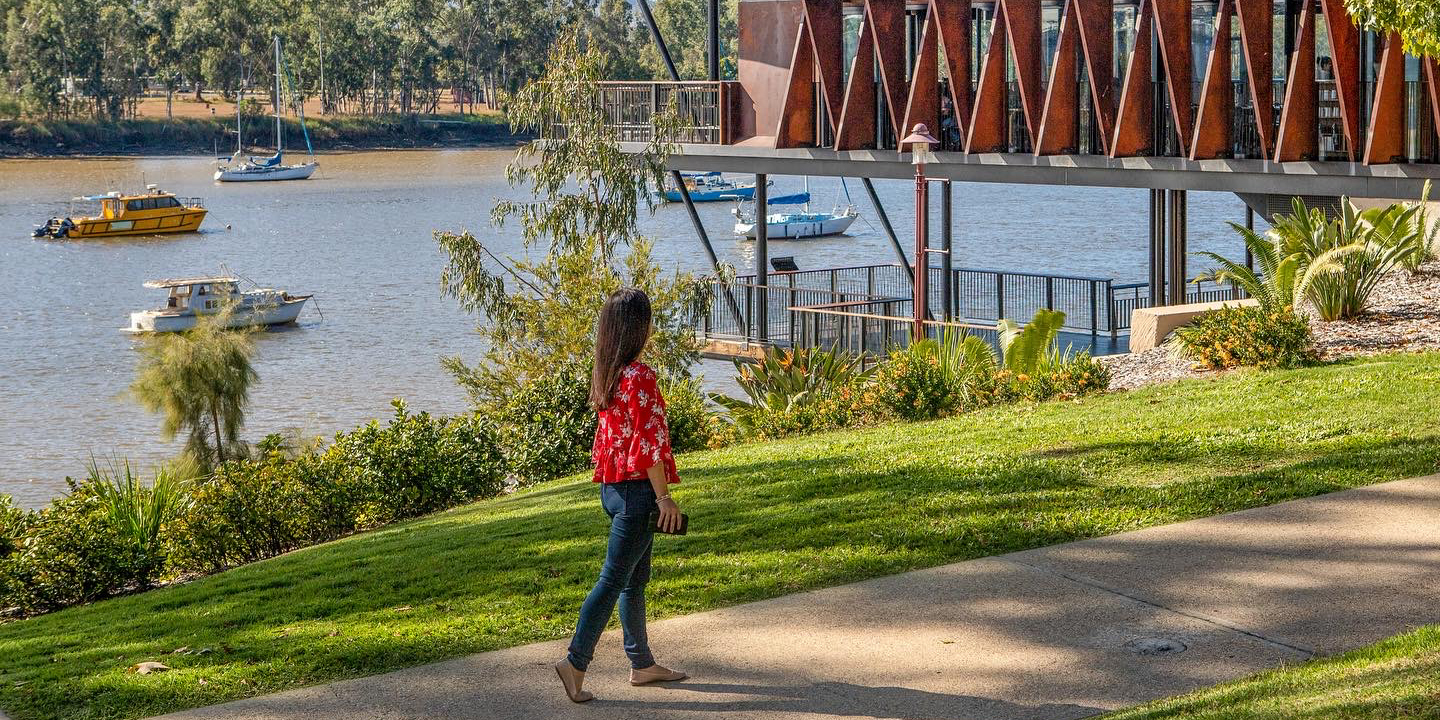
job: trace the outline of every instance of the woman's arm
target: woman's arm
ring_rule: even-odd
[[[681,515],[678,505],[669,493],[667,476],[663,462],[658,462],[647,469],[647,477],[655,493],[660,514],[658,526],[662,531],[669,532],[679,529],[681,522]]]

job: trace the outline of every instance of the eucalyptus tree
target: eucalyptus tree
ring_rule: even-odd
[[[185,454],[207,470],[224,463],[229,455],[226,449],[237,447],[249,399],[249,392],[258,375],[252,364],[254,345],[249,331],[226,328],[227,312],[201,318],[196,327],[186,332],[155,335],[144,339],[137,376],[131,387],[132,394],[149,411],[162,414],[162,437],[168,442],[182,432],[186,435]]]
[[[546,137],[523,146],[505,172],[510,185],[529,189],[530,199],[497,201],[490,216],[496,226],[517,223],[526,253],[521,257],[502,258],[472,233],[438,232],[435,237],[448,261],[441,277],[442,293],[458,300],[462,308],[478,317],[477,330],[489,345],[482,362],[472,365],[455,356],[442,361],[479,405],[499,400],[556,368],[587,363],[593,350],[595,321],[606,295],[625,284],[640,287],[652,297],[654,333],[646,359],[664,373],[685,374],[698,357],[693,325],[708,296],[706,282],[684,273],[667,276],[651,261],[651,245],[638,228],[638,208],[651,202],[647,183],[659,181],[674,132],[673,112],[658,118],[655,136],[638,154],[623,153],[596,98],[603,59],[594,49],[580,50],[575,33],[557,42],[544,74],[504,101],[508,117],[515,130]]]
[[[1425,55],[1440,57],[1440,0],[1346,0],[1346,7],[1364,28],[1382,33],[1397,32],[1402,38],[1406,52],[1416,56]]]

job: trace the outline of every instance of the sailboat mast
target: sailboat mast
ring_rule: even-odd
[[[280,55],[281,51],[280,46],[280,41],[277,34],[274,39],[275,73],[275,93],[274,97],[275,119],[276,146],[277,154],[281,152],[283,148],[283,137],[281,129],[280,79]]]

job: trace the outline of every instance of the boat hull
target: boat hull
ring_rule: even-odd
[[[309,296],[292,298],[272,305],[236,308],[227,323],[227,327],[258,327],[288,324],[296,321]],[[124,331],[134,333],[155,333],[182,332],[194,328],[200,316],[191,311],[173,312],[151,310],[132,313],[130,325]]]
[[[208,212],[202,208],[186,208],[184,211],[162,216],[131,219],[110,220],[98,218],[71,219],[74,224],[68,231],[66,237],[73,239],[89,239],[126,236],[193,232],[197,232]]]
[[[690,191],[691,202],[714,202],[729,201],[739,199],[752,199],[755,191],[754,186],[717,189],[695,189]],[[674,189],[668,189],[661,193],[656,194],[666,202],[682,202],[683,198],[680,192]]]
[[[848,214],[830,218],[820,221],[811,221],[776,223],[767,223],[767,239],[797,239],[829,236],[844,233],[859,216],[854,214]],[[737,222],[734,229],[736,235],[749,238],[757,238],[756,223]]]
[[[309,178],[318,168],[318,162],[312,162],[299,165],[288,165],[269,167],[221,168],[215,172],[214,179],[221,182],[246,182],[300,180]]]

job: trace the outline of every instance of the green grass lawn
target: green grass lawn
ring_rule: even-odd
[[[690,536],[658,540],[651,616],[671,616],[944,563],[1199,517],[1372,483],[1436,472],[1440,451],[1440,354],[1391,356],[1295,371],[1238,374],[1070,402],[1001,407],[943,421],[828,434],[684,456],[676,497],[692,518]],[[187,584],[0,625],[0,705],[14,717],[134,717],[425,663],[463,654],[567,636],[602,559],[606,521],[591,482],[577,477],[283,556]],[[162,660],[173,672],[141,676],[125,669],[144,660]]]
[[[1263,673],[1245,679],[1108,715],[1101,720],[1166,720],[1176,718],[1191,720],[1289,720],[1293,718],[1324,718],[1328,720],[1412,720],[1440,718],[1440,626],[1428,626],[1352,652]]]

